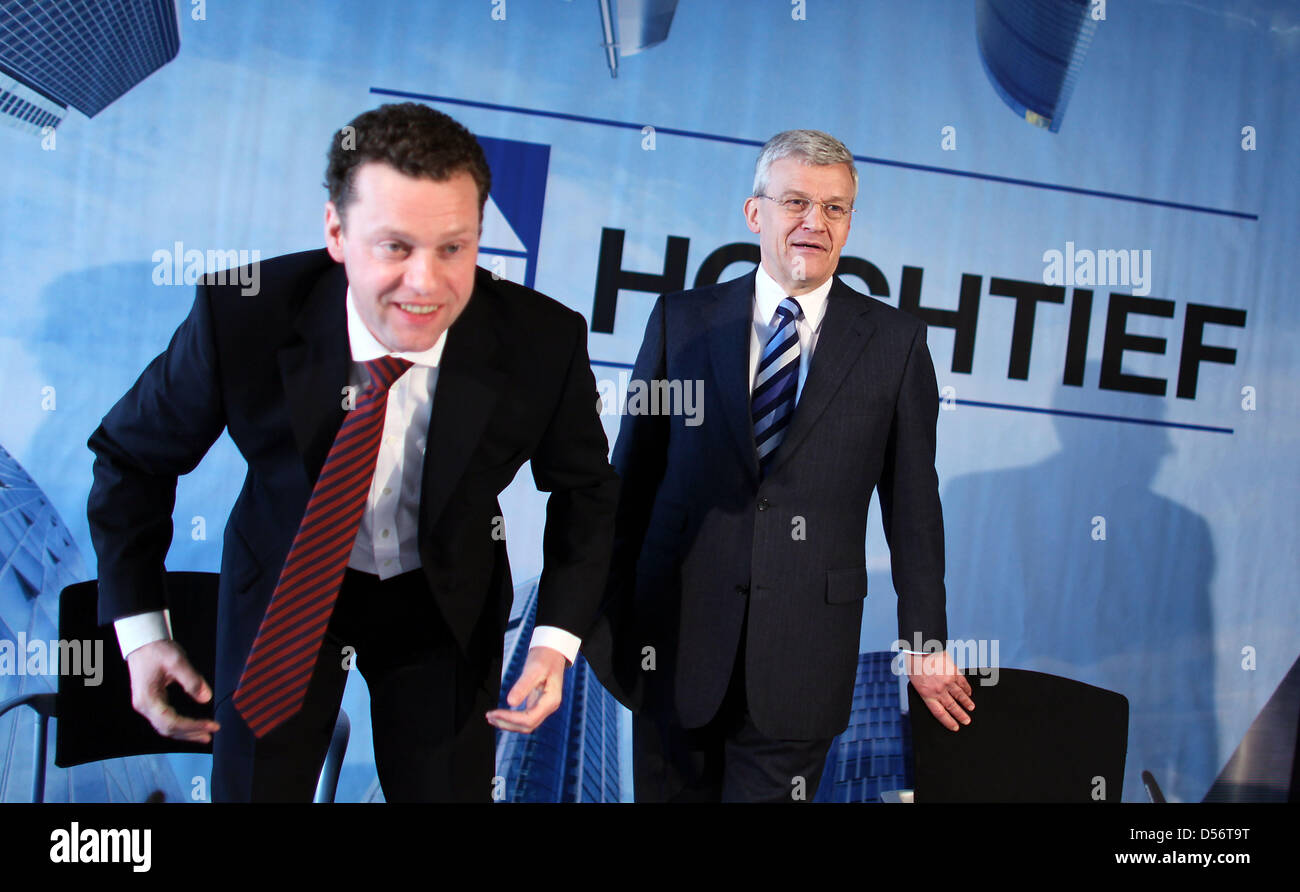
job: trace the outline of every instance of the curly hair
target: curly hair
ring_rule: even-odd
[[[477,186],[481,219],[491,183],[491,175],[480,144],[464,126],[447,115],[419,103],[385,104],[361,114],[334,134],[330,146],[324,184],[341,217],[354,197],[355,172],[364,164],[375,161],[387,164],[405,175],[444,181],[461,172],[469,173]]]

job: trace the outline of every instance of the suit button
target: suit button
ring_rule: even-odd
[[[765,498],[761,498],[757,504],[757,508],[759,511],[763,511],[767,510],[770,506],[769,501]]]
[[[735,588],[736,593],[743,596],[748,595],[749,591],[749,585],[737,584]]]

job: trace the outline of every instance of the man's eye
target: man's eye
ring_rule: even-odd
[[[444,247],[445,253],[453,255],[459,253],[463,248],[463,246],[459,244],[450,244]]]
[[[392,255],[399,255],[405,253],[406,249],[405,245],[395,242],[384,242],[379,245],[381,252]]]
[[[846,211],[845,207],[835,204],[827,204],[824,206],[827,213],[833,216],[842,216]]]
[[[783,204],[789,211],[799,213],[806,212],[810,204],[807,199],[795,198],[784,200]]]

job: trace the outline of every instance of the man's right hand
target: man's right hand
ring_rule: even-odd
[[[182,649],[174,640],[158,640],[140,647],[130,653],[127,660],[131,681],[133,708],[147,719],[161,736],[197,743],[209,743],[220,726],[215,720],[188,718],[177,713],[166,700],[166,688],[174,681],[191,697],[199,703],[208,703],[212,697],[211,687],[191,665]]]

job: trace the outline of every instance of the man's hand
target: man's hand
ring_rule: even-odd
[[[971,685],[946,652],[927,654],[907,654],[907,671],[911,682],[937,720],[951,731],[959,730],[958,722],[968,724],[972,721],[965,710],[974,710]]]
[[[207,703],[212,697],[210,686],[194,669],[177,643],[170,640],[158,640],[130,652],[127,659],[131,682],[133,708],[147,719],[161,736],[197,743],[209,743],[220,726],[216,721],[182,716],[171,707],[166,698],[166,688],[174,681],[191,697],[198,702]]]
[[[507,702],[513,709],[494,709],[486,714],[487,721],[498,729],[530,734],[561,704],[565,670],[569,661],[558,651],[549,647],[541,646],[531,648],[519,679],[507,695]],[[524,704],[522,712],[515,709]]]

